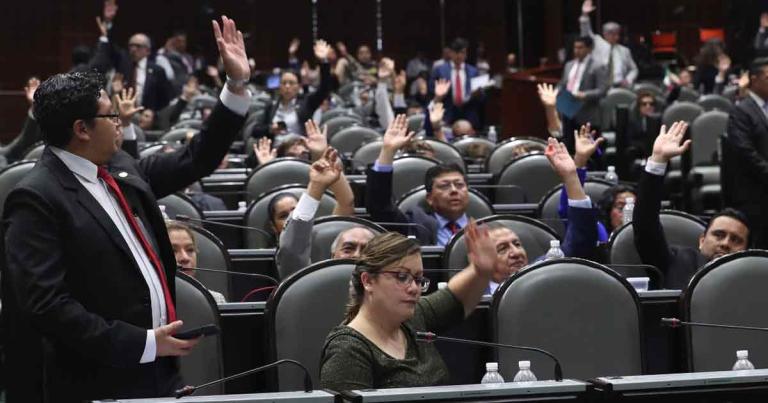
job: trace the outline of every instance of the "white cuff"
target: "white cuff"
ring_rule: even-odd
[[[317,210],[319,206],[320,201],[316,200],[307,193],[301,194],[301,196],[295,208],[292,213],[292,218],[295,219],[307,222],[313,219]]]
[[[151,362],[155,362],[157,350],[156,345],[155,334],[153,329],[149,329],[147,332],[147,336],[144,351],[141,358],[139,363],[142,364]]]
[[[245,116],[248,110],[249,106],[250,95],[250,91],[246,91],[246,95],[239,95],[232,92],[225,85],[220,95],[220,99],[223,104],[229,109],[235,113],[241,116]]]
[[[130,126],[125,127],[121,127],[123,135],[123,139],[131,141],[132,140],[136,140],[137,136],[134,127],[133,123],[132,123],[128,125]]]
[[[645,167],[645,171],[653,175],[660,176],[664,176],[667,168],[667,163],[660,163],[653,161],[649,158],[646,163]]]
[[[580,208],[585,208],[590,209],[592,208],[592,204],[591,200],[589,196],[585,196],[587,197],[584,199],[577,200],[568,198],[568,205],[569,207]]]
[[[106,43],[110,42],[108,41],[108,37],[106,36],[100,36],[99,38],[99,42]]]

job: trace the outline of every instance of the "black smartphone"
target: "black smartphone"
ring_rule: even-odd
[[[287,130],[287,126],[285,122],[283,121],[279,121],[276,123],[278,128],[283,131]]]
[[[185,340],[192,339],[196,338],[200,336],[209,336],[219,334],[220,330],[217,326],[212,324],[202,326],[179,332],[173,335],[174,338]]]

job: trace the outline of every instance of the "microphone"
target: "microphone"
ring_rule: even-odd
[[[254,227],[234,224],[226,223],[219,222],[210,220],[193,218],[186,215],[181,214],[177,214],[175,218],[177,221],[192,222],[204,223],[221,226],[234,228],[241,229],[251,230],[257,232],[266,237],[270,239],[274,237],[274,235],[262,229]]]
[[[237,275],[251,277],[266,280],[276,285],[280,283],[278,280],[270,276],[265,275],[256,273],[250,273],[217,269],[205,268],[198,267],[187,269],[177,265],[177,270],[181,271],[188,270],[208,272],[215,273],[231,275]]]
[[[306,367],[296,360],[288,359],[282,359],[266,365],[248,370],[243,372],[196,386],[188,385],[175,391],[174,395],[176,399],[191,395],[198,389],[199,389],[225,382],[269,369],[276,366],[288,363],[300,367],[304,373],[304,391],[307,393],[311,393],[313,389],[313,386],[310,374]]]
[[[554,374],[555,380],[559,382],[563,380],[562,370],[561,365],[557,358],[551,353],[545,350],[539,348],[524,346],[520,346],[489,342],[439,336],[432,332],[415,331],[416,340],[421,342],[430,343],[437,340],[481,346],[533,351],[541,353],[551,358],[555,365],[554,368]]]
[[[729,329],[738,330],[744,330],[757,331],[768,332],[768,328],[758,327],[745,326],[733,325],[728,325],[708,323],[696,322],[690,322],[682,321],[677,318],[661,318],[661,325],[673,328],[676,328],[684,326],[699,327],[708,327]]]

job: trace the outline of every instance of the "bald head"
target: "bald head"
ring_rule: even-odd
[[[143,59],[149,56],[151,52],[151,42],[150,38],[146,35],[142,33],[137,33],[132,36],[129,40],[128,45],[129,53],[130,57],[133,62],[138,62]]]
[[[458,138],[468,136],[475,136],[475,131],[471,124],[468,120],[460,119],[456,120],[452,126],[452,131],[454,138]]]

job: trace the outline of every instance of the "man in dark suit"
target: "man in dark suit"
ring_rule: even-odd
[[[35,114],[48,145],[37,165],[7,198],[3,214],[4,254],[2,277],[2,332],[7,353],[4,378],[8,383],[7,402],[74,401],[109,398],[126,398],[168,396],[181,384],[176,357],[188,354],[198,341],[173,338],[183,323],[176,319],[174,306],[176,261],[156,200],[184,187],[215,170],[242,125],[249,104],[245,85],[250,73],[242,37],[232,21],[223,16],[223,30],[214,22],[217,44],[230,80],[211,116],[186,148],[171,154],[158,154],[138,161],[116,147],[119,120],[104,89],[104,78],[94,73],[78,73],[54,76],[45,81],[35,93]]]
[[[765,201],[768,197],[768,103],[768,58],[758,58],[750,66],[750,79],[749,96],[745,97],[730,113],[726,131],[727,135],[723,145],[723,156],[722,169],[724,186],[723,193],[727,206],[731,206],[740,210],[747,215],[751,225],[753,246],[762,249],[768,249],[768,215],[765,211]]]
[[[471,91],[471,80],[478,76],[478,69],[474,66],[466,63],[468,43],[464,38],[456,38],[451,45],[451,60],[438,66],[433,70],[429,83],[430,94],[435,95],[435,84],[437,80],[445,80],[450,82],[450,90],[443,98],[436,98],[434,102],[442,102],[445,110],[444,121],[449,125],[459,119],[465,119],[471,122],[474,128],[481,128],[483,121],[484,94],[482,89]]]
[[[569,150],[573,154],[575,138],[573,134],[580,126],[590,123],[593,129],[597,129],[599,122],[599,101],[606,93],[608,88],[606,68],[591,57],[593,42],[591,37],[585,36],[576,39],[573,44],[573,54],[574,58],[566,63],[563,71],[563,75],[558,86],[560,91],[569,91],[577,100],[581,101],[581,107],[576,115],[572,117],[562,116],[564,142]]]
[[[689,147],[691,140],[687,140],[680,145],[688,125],[681,121],[673,124],[668,132],[663,126],[653,146],[653,151],[641,176],[638,188],[638,200],[636,204],[632,223],[634,231],[635,245],[643,263],[655,266],[665,274],[666,289],[684,289],[697,270],[712,259],[746,249],[749,244],[750,231],[747,219],[741,212],[728,208],[716,214],[710,221],[704,233],[700,235],[697,247],[674,245],[668,245],[659,218],[663,188],[664,174],[669,160],[684,153]]]
[[[137,33],[130,38],[128,44],[128,60],[122,63],[120,67],[129,87],[134,87],[138,96],[139,105],[157,111],[165,108],[174,97],[175,93],[172,85],[166,76],[164,69],[156,64],[150,57],[151,53],[151,42],[148,36],[142,33]]]

